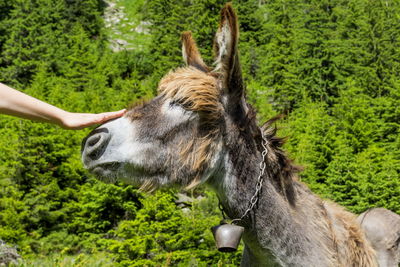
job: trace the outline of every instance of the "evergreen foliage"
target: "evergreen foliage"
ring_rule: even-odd
[[[371,207],[385,207],[400,214],[400,30],[398,20],[400,1],[339,0],[257,1],[238,0],[233,3],[238,10],[241,30],[240,41],[241,58],[249,99],[258,111],[260,122],[282,112],[287,116],[279,123],[281,135],[289,136],[286,148],[297,163],[306,167],[300,178],[323,198],[332,199],[357,214]],[[39,258],[45,255],[52,261],[54,254],[79,255],[76,262],[89,262],[84,253],[100,255],[105,252],[120,266],[236,266],[240,261],[240,253],[227,255],[216,252],[209,227],[218,223],[220,217],[215,196],[204,188],[191,193],[195,196],[206,195],[204,199],[195,201],[188,209],[181,209],[174,204],[175,191],[158,192],[153,195],[144,195],[127,185],[112,185],[99,182],[90,177],[80,162],[80,142],[90,130],[68,131],[52,126],[0,115],[0,239],[17,246],[23,257]],[[10,1],[0,0],[0,81],[15,87],[35,97],[73,112],[99,112],[124,108],[132,101],[153,96],[161,76],[182,64],[179,38],[182,31],[192,30],[206,62],[212,65],[212,41],[218,22],[218,13],[225,1],[215,0],[138,1],[133,4],[120,0],[130,17],[148,22],[149,32],[147,38],[138,38],[137,43],[146,39],[146,46],[134,44],[137,49],[112,53],[102,17],[107,3],[101,0],[22,0]],[[40,265],[35,258],[24,263]],[[102,261],[99,266],[108,266],[110,259]],[[63,262],[56,256],[54,262]]]

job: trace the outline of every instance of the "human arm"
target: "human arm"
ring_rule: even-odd
[[[32,97],[0,83],[0,113],[33,120],[35,121],[51,123],[58,125],[66,129],[81,129],[91,125],[103,123],[111,119],[121,117],[126,111],[122,110],[114,112],[109,112],[97,114],[85,113],[76,113],[68,112]]]

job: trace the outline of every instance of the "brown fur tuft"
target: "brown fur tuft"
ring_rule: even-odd
[[[157,188],[157,186],[155,182],[151,180],[147,180],[143,182],[139,189],[139,191],[143,192],[150,193],[156,190]]]
[[[222,107],[220,101],[220,92],[217,87],[217,81],[214,77],[192,67],[181,68],[166,75],[159,83],[159,95],[176,102],[189,111],[194,111],[199,113],[204,122],[215,123],[222,117]]]
[[[345,210],[337,204],[330,202],[324,202],[325,205],[333,222],[332,225],[336,232],[335,238],[340,245],[338,247],[338,253],[341,264],[340,266],[349,266],[356,267],[360,266],[373,267],[377,266],[376,257],[375,252],[367,240],[358,223],[357,223],[355,215]]]
[[[135,101],[131,103],[127,109],[128,111],[126,116],[132,120],[139,119],[142,115],[139,111],[141,107],[142,107],[148,103],[149,101],[148,99],[144,98]]]

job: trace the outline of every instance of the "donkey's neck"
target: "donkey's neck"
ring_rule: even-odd
[[[291,265],[302,266],[326,266],[330,265],[323,256],[325,252],[319,250],[324,248],[323,244],[321,249],[315,241],[316,237],[311,228],[304,225],[311,222],[304,218],[304,214],[300,207],[291,204],[274,184],[272,175],[279,173],[279,172],[269,170],[263,177],[263,186],[256,205],[241,223],[245,227],[244,240],[246,247],[243,259],[243,265],[260,266],[274,266],[274,263],[283,266]],[[240,218],[249,207],[250,201],[255,192],[259,173],[259,164],[262,158],[260,152],[252,155],[247,155],[238,162],[242,165],[238,168],[233,166],[235,161],[227,154],[225,158],[224,169],[221,173],[220,177],[216,177],[210,181],[216,192],[224,210],[231,219]],[[319,203],[317,198],[314,199],[312,194],[300,184],[296,184],[296,193],[311,195],[311,202]],[[267,168],[280,168],[271,162],[267,163]],[[311,206],[306,208],[316,208]]]

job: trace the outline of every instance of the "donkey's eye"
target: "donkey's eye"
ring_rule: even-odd
[[[180,104],[183,109],[188,110],[186,111],[192,110],[192,105],[186,102],[187,103],[182,103]]]
[[[189,103],[177,100],[173,100],[169,102],[169,107],[171,108],[178,107],[183,109],[184,111],[185,112],[190,111],[190,105]]]

